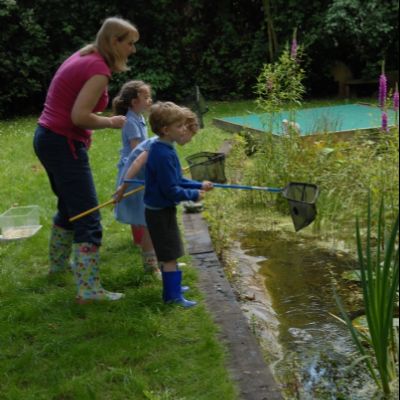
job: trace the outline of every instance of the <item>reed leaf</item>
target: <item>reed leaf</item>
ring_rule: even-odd
[[[353,325],[345,310],[341,300],[334,286],[333,288],[333,292],[335,299],[336,303],[343,318],[349,330],[353,340],[358,350],[361,355],[361,358],[365,363],[369,371],[371,376],[378,386],[379,384],[379,380],[375,372],[375,370],[371,361],[371,354],[368,354],[367,350],[363,345],[360,339],[361,335],[360,333]]]
[[[358,259],[361,272],[361,283],[369,335],[370,348],[363,347],[363,341],[367,337],[354,327],[343,306],[335,290],[334,293],[336,302],[349,329],[354,342],[373,379],[386,396],[391,393],[391,383],[396,377],[396,358],[398,347],[393,322],[393,315],[399,283],[399,250],[396,246],[399,234],[399,217],[398,213],[391,229],[390,234],[386,235],[384,200],[382,198],[379,209],[377,223],[377,243],[375,248],[372,244],[372,229],[373,225],[372,216],[371,195],[368,199],[367,222],[367,229],[364,248],[359,218],[356,218],[356,235]]]

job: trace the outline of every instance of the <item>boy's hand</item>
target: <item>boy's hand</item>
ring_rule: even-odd
[[[204,199],[205,195],[206,192],[203,190],[199,190],[199,196],[197,200],[198,202]]]
[[[212,182],[208,181],[203,181],[202,184],[202,190],[207,192],[213,190],[214,186]]]

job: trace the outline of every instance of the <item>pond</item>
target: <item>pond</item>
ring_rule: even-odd
[[[343,272],[356,268],[356,261],[346,253],[321,247],[308,238],[294,233],[278,231],[254,231],[243,234],[240,240],[242,251],[251,256],[264,257],[264,261],[258,262],[261,267],[259,271],[261,279],[265,277],[264,282],[278,321],[278,340],[282,350],[282,357],[273,364],[274,373],[277,381],[283,385],[287,398],[307,400],[316,399],[370,399],[375,387],[360,364],[352,368],[352,363],[359,357],[346,326],[330,314],[339,315],[332,288],[334,283],[347,309],[356,310],[361,308],[361,293],[358,285],[342,278]]]
[[[308,135],[320,132],[334,133],[343,132],[354,132],[360,130],[380,129],[381,125],[381,112],[380,108],[361,104],[347,104],[334,106],[302,109],[297,110],[295,116],[295,121],[302,136]],[[229,131],[239,132],[245,128],[261,132],[265,132],[271,129],[275,135],[283,135],[287,129],[282,121],[293,121],[293,116],[289,110],[274,114],[253,114],[221,118],[214,119],[214,124]],[[394,110],[388,110],[389,125],[394,127],[396,118]]]

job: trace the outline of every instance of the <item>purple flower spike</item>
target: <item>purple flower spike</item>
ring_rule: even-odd
[[[291,52],[291,57],[294,61],[295,59],[296,61],[297,53],[298,46],[296,38],[294,37],[292,41]]]
[[[395,112],[398,112],[399,110],[399,95],[398,86],[396,82],[396,87],[395,92],[393,96],[393,107]]]
[[[386,132],[390,131],[389,130],[388,125],[388,117],[386,112],[384,110],[382,113],[382,130]]]
[[[379,106],[383,109],[385,105],[387,93],[387,79],[385,74],[383,73],[382,73],[379,80]]]
[[[293,32],[293,36],[291,48],[291,58],[292,60],[296,60],[297,56],[298,47],[297,38],[297,28],[295,28]]]

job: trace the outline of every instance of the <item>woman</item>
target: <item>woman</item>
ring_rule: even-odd
[[[104,110],[108,103],[108,94],[107,87],[112,74],[128,70],[127,60],[130,55],[136,52],[135,44],[139,38],[138,30],[129,22],[120,18],[111,17],[106,19],[97,34],[95,42],[86,46],[68,58],[59,68],[53,78],[48,91],[43,111],[39,119],[34,139],[34,148],[49,177],[51,187],[57,198],[57,211],[51,231],[49,251],[50,273],[65,271],[69,266],[69,259],[72,248],[74,253],[74,273],[77,285],[77,301],[82,304],[94,300],[117,300],[124,296],[120,293],[114,293],[104,290],[100,281],[98,264],[102,233],[99,213],[93,213],[70,224],[69,218],[97,205],[98,203],[87,152],[90,145],[92,130],[107,128],[121,129],[125,122],[125,116],[106,117],[95,114]]]

